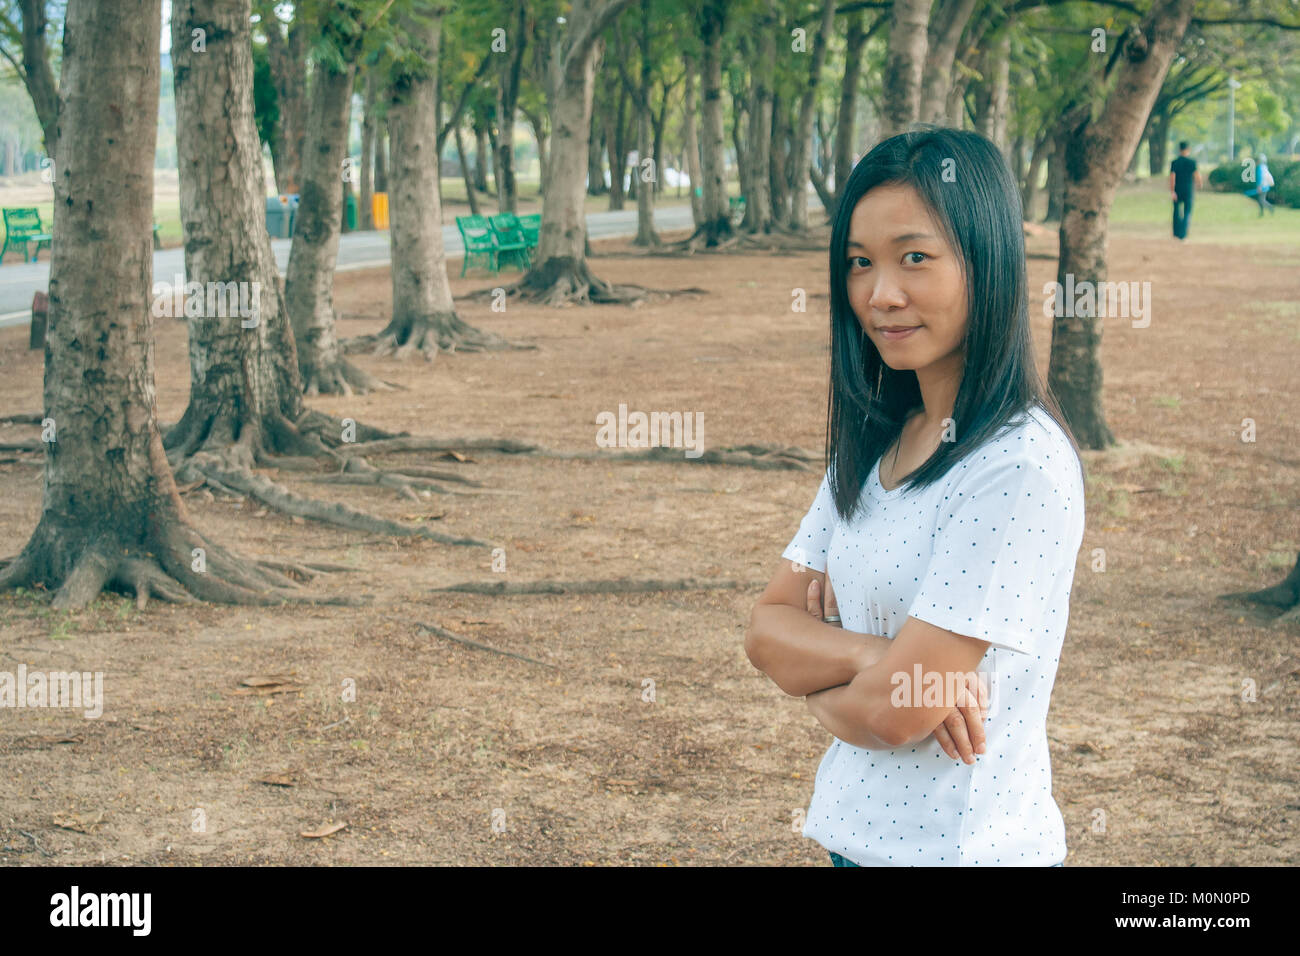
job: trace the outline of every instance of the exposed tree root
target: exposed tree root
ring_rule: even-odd
[[[304,392],[308,397],[324,394],[349,396],[377,391],[394,391],[405,387],[383,381],[341,357],[337,360],[325,367],[314,368],[305,374]]]
[[[354,337],[341,343],[342,350],[346,353],[368,352],[373,355],[404,359],[413,355],[421,355],[428,361],[433,361],[441,349],[450,352],[476,352],[494,350],[534,350],[536,345],[511,341],[494,333],[483,331],[462,321],[453,311],[428,315],[394,316],[386,328],[376,335]]]
[[[755,252],[767,252],[774,255],[784,255],[796,252],[827,252],[827,240],[818,241],[805,234],[793,232],[775,223],[770,233],[735,231],[729,235],[710,242],[706,233],[700,228],[688,238],[646,251],[644,255],[670,258],[691,256],[698,253],[709,254],[751,254]]]
[[[1272,607],[1285,609],[1283,614],[1274,620],[1275,625],[1300,621],[1300,554],[1295,565],[1283,581],[1271,587],[1251,592],[1238,592],[1220,595],[1219,600],[1246,601]]]
[[[465,638],[438,626],[417,622],[417,626],[438,636],[466,646],[550,668],[557,668],[555,665],[519,654]]]
[[[685,456],[686,449],[663,446],[641,449],[570,452],[554,450],[509,439],[484,438],[466,439],[437,439],[412,436],[351,445],[338,449],[341,455],[366,455],[405,451],[457,451],[470,450],[573,460],[642,460],[704,464],[721,464],[774,470],[808,470],[808,463],[821,460],[821,456],[797,447],[779,447],[752,444],[705,450],[697,457],[689,458]]]
[[[679,579],[639,579],[512,582],[501,581],[489,582],[464,582],[431,590],[436,593],[465,593],[500,596],[532,594],[615,594],[672,591],[763,588],[767,582],[726,579],[713,579],[683,578]]]
[[[170,603],[191,604],[201,601],[250,606],[272,606],[288,604],[320,604],[346,606],[365,606],[368,598],[305,595],[298,591],[298,583],[284,572],[310,571],[278,561],[265,562],[240,557],[213,543],[179,517],[156,520],[144,528],[54,528],[46,514],[25,549],[0,571],[0,589],[24,586],[53,586],[52,607],[63,611],[85,608],[105,589],[135,595],[137,608],[144,609],[151,598]],[[155,513],[155,518],[172,510],[162,505]]]
[[[406,525],[372,515],[344,505],[307,499],[252,471],[254,462],[247,452],[247,446],[235,445],[225,454],[201,452],[186,459],[176,471],[177,480],[184,482],[201,480],[222,490],[253,497],[268,507],[288,515],[314,520],[352,530],[402,537],[421,537],[451,545],[491,547],[488,542],[468,537],[460,537],[439,533],[421,525]]]

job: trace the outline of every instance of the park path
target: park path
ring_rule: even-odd
[[[0,267],[0,327],[30,324],[31,304],[35,292],[47,290],[49,281],[49,261],[34,263],[11,263]],[[341,236],[336,270],[347,271],[385,266],[390,262],[389,231],[350,232]],[[637,213],[635,208],[621,211],[591,213],[587,215],[588,235],[591,240],[632,236],[636,235]],[[153,265],[155,282],[171,281],[175,275],[184,275],[183,247],[155,251]],[[689,203],[659,207],[655,212],[655,226],[662,231],[690,228],[693,223]],[[463,257],[464,248],[457,229],[452,225],[443,227],[443,240],[448,259]],[[281,274],[287,268],[291,239],[272,239],[272,247]]]

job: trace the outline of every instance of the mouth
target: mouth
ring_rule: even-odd
[[[882,336],[888,340],[896,340],[905,338],[916,331],[921,326],[887,326],[876,329]]]

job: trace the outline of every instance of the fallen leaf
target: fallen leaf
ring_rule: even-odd
[[[106,814],[106,810],[100,810],[94,813],[74,814],[53,814],[52,821],[56,827],[86,834],[92,833],[94,828],[102,822]]]
[[[346,828],[348,824],[344,822],[324,825],[314,831],[304,831],[300,832],[300,837],[312,839],[322,838]]]

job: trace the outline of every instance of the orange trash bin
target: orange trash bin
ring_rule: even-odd
[[[389,198],[387,192],[374,193],[372,200],[372,215],[374,229],[389,229]]]

